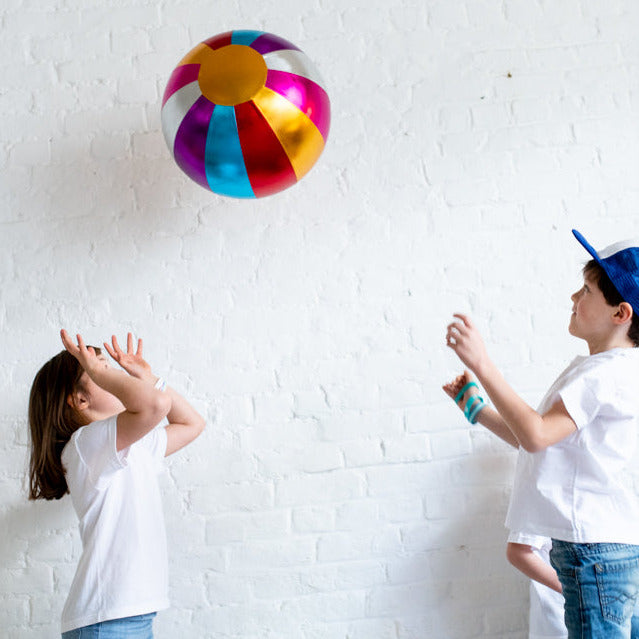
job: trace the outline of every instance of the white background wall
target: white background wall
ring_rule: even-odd
[[[71,502],[26,502],[27,393],[39,365],[59,350],[58,329],[81,330],[93,343],[130,330],[144,337],[151,364],[205,413],[209,426],[200,440],[172,459],[163,486],[171,559],[171,610],[158,615],[157,638],[188,637],[298,639],[524,638],[527,625],[527,583],[504,561],[504,517],[514,465],[513,453],[478,428],[469,428],[439,387],[460,369],[444,345],[444,330],[452,311],[470,311],[484,331],[490,351],[521,394],[536,403],[556,373],[583,345],[566,335],[571,300],[586,254],[570,236],[575,226],[598,247],[639,232],[639,39],[639,5],[633,0],[278,0],[189,0],[4,0],[0,12],[0,199],[0,626],[3,638],[53,638],[80,548]],[[334,116],[328,145],[318,164],[300,184],[278,195],[253,202],[219,198],[187,179],[171,160],[160,130],[159,111],[164,85],[176,63],[200,40],[234,27],[268,30],[295,42],[314,60],[328,83]]]

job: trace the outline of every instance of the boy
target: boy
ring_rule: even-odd
[[[636,449],[639,418],[639,302],[639,243],[617,243],[598,254],[578,231],[572,232],[593,258],[584,269],[584,286],[572,296],[573,308],[568,332],[588,343],[590,356],[577,357],[552,385],[537,412],[529,406],[512,390],[488,356],[480,334],[467,316],[460,315],[447,327],[447,344],[480,381],[497,410],[487,409],[471,388],[462,388],[455,399],[465,404],[465,412],[471,422],[481,416],[481,422],[504,439],[523,448],[519,455],[512,499],[505,524],[512,530],[552,538],[551,563],[557,572],[565,600],[565,620],[570,639],[584,638],[627,639],[631,636],[631,620],[639,589],[639,498],[622,480]]]

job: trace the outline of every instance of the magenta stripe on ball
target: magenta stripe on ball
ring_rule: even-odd
[[[187,64],[178,67],[174,70],[169,79],[163,96],[162,107],[171,96],[171,95],[184,86],[198,79],[200,64]]]
[[[326,92],[317,84],[304,77],[283,71],[269,70],[267,74],[266,87],[285,97],[302,111],[316,125],[325,141],[328,135],[330,124],[330,101]]]
[[[205,169],[206,145],[208,130],[215,105],[202,95],[193,105],[187,113],[181,123],[176,136],[174,147],[174,157],[176,162],[184,172],[200,185],[208,189],[209,187]]]

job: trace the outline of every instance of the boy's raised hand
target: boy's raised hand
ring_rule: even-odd
[[[132,333],[127,333],[127,348],[126,353],[122,350],[114,334],[111,339],[111,344],[104,342],[104,347],[112,358],[129,374],[140,379],[154,382],[156,379],[152,372],[151,367],[143,357],[143,342],[141,338],[137,340],[137,350],[134,349],[134,342]]]
[[[488,359],[487,352],[480,334],[478,330],[467,316],[462,314],[454,314],[456,321],[451,322],[447,327],[446,340],[447,346],[452,349],[463,363],[472,371],[476,373]]]

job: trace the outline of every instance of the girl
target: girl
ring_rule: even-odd
[[[62,639],[126,637],[152,638],[152,622],[157,611],[168,607],[168,574],[165,532],[157,475],[161,468],[161,459],[175,452],[195,439],[205,427],[204,419],[179,395],[154,374],[143,356],[141,338],[135,351],[132,335],[128,333],[126,353],[121,349],[115,337],[104,348],[124,370],[113,369],[99,348],[87,347],[79,334],[75,343],[63,329],[61,336],[65,349],[44,365],[34,379],[29,400],[29,418],[31,438],[30,478],[29,499],[59,499],[69,492],[79,520],[83,550],[62,615]],[[165,417],[169,422],[166,427],[155,428]]]

